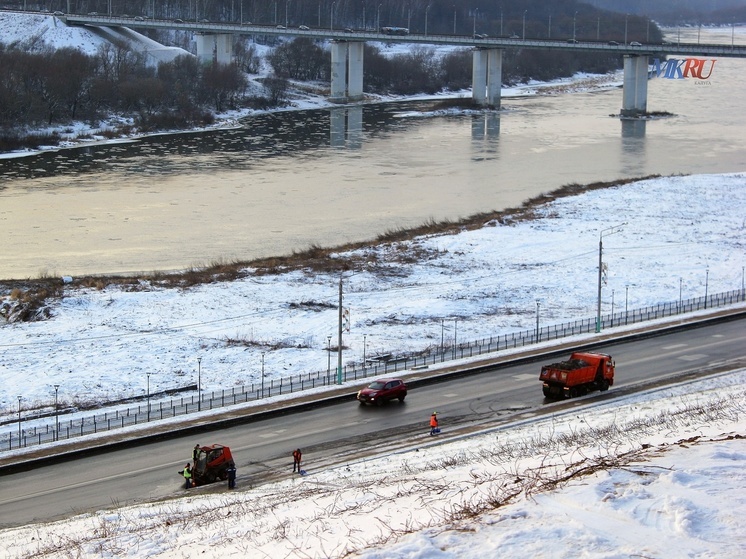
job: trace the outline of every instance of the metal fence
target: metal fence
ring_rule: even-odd
[[[338,370],[302,374],[255,384],[239,386],[231,389],[155,402],[148,401],[133,407],[60,421],[59,413],[19,413],[17,434],[11,431],[0,436],[0,451],[58,441],[199,412],[316,388],[338,384]],[[401,371],[422,368],[438,363],[477,356],[596,331],[596,317],[552,325],[451,345],[431,348],[419,355],[399,356],[387,356],[345,366],[341,372],[342,383],[375,376],[384,376]],[[720,308],[746,300],[744,289],[717,294],[602,315],[600,330],[714,308]],[[35,421],[37,425],[24,429],[22,423]],[[40,419],[45,417],[51,422],[38,426]]]

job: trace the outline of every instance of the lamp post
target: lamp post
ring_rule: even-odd
[[[454,338],[453,355],[454,360],[456,357],[457,337],[457,319],[454,319]]]
[[[453,35],[456,35],[456,20],[457,12],[455,4],[453,7],[454,8],[453,27]]]
[[[328,341],[327,345],[328,359],[328,364],[327,377],[330,373],[330,365],[331,361],[330,352],[330,346],[331,336],[327,336],[327,341]]]
[[[548,33],[547,38],[550,39],[551,37],[551,21],[552,17],[551,14],[549,14],[548,19]]]
[[[478,8],[476,8],[474,13],[473,22],[473,35],[477,34],[476,33],[476,21],[478,13]]]
[[[330,12],[330,30],[333,30],[333,22],[334,10],[336,2],[332,2]]]
[[[285,27],[287,27],[289,22],[288,15],[288,6],[289,2],[290,1],[286,0],[285,5]]]
[[[624,223],[607,228],[602,230],[599,235],[599,251],[598,274],[598,287],[597,308],[596,329],[596,333],[601,332],[601,304],[602,282],[602,276],[603,260],[602,262],[603,244],[602,242],[604,234],[609,235],[620,232],[622,227],[627,224],[625,221]]]
[[[19,449],[21,446],[22,435],[21,418],[21,404],[22,396],[19,395],[17,398],[18,398],[18,435]]]
[[[612,289],[611,306],[611,325],[612,329],[614,325],[614,297],[615,291],[616,290]]]
[[[536,338],[537,342],[540,341],[540,301],[536,300]]]
[[[147,395],[147,420],[149,423],[150,419],[150,392],[149,385],[150,373],[146,373],[147,381],[147,387],[146,391]]]
[[[427,36],[428,32],[427,33],[428,21],[428,13],[431,6],[429,3],[426,7],[425,12],[425,22],[424,35]]]
[[[366,19],[366,11],[365,2],[363,2],[362,11],[362,17],[363,29],[364,31],[367,30]]]
[[[500,10],[500,36],[504,35],[503,34],[503,16],[502,7]]]
[[[597,40],[600,40],[600,17],[598,17],[597,22]]]
[[[365,333],[363,336],[364,341],[363,352],[363,368],[365,371],[367,362],[366,359],[366,347],[367,339],[366,341],[367,336]]]
[[[60,385],[54,385],[55,393],[55,435],[54,439],[55,441],[59,440],[59,430],[58,407],[58,391]]]
[[[377,7],[377,13],[376,26],[379,32],[380,32],[380,12],[382,5],[383,4],[379,4]]]
[[[746,300],[746,292],[744,289],[744,266],[742,266],[742,280],[741,291],[742,301]]]
[[[261,352],[261,397],[264,398],[265,382],[265,352]]]
[[[522,37],[525,41],[525,32],[526,18],[527,10],[524,10],[523,16],[523,20]]]
[[[680,286],[679,291],[679,312],[681,312],[682,298],[682,288],[683,278],[680,277],[680,281],[679,282]]]
[[[628,18],[629,14],[625,14],[625,25],[624,38],[624,42],[625,46],[627,44],[628,30]]]
[[[340,276],[339,283],[339,294],[338,317],[338,345],[337,380],[337,384],[342,385],[342,342],[343,320],[343,289],[342,276]]]
[[[627,325],[628,321],[628,291],[629,287],[627,284],[625,287],[625,325]]]
[[[201,411],[201,362],[202,358],[198,356],[197,361],[198,359],[198,411]]]
[[[707,309],[708,288],[709,270],[709,266],[706,270],[705,294],[704,299],[704,308]]]
[[[441,319],[441,344],[440,348],[441,356],[441,361],[443,361],[444,355],[444,319]]]
[[[573,38],[572,36],[573,42],[576,38],[576,17],[578,12],[577,11],[574,13],[573,20]]]

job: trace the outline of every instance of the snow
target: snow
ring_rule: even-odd
[[[441,437],[414,440],[410,449],[329,469],[254,488],[208,496],[195,493],[170,501],[102,511],[53,523],[1,530],[0,557],[342,557],[431,559],[505,557],[520,559],[663,557],[740,558],[746,556],[745,369],[647,393],[538,421],[529,419],[464,438],[449,437],[446,417]],[[663,177],[585,193],[536,206],[530,219],[515,216],[472,230],[425,236],[405,242],[364,248],[336,256],[370,263],[369,267],[344,275],[344,306],[351,309],[351,332],[344,337],[344,363],[382,352],[412,352],[439,345],[442,333],[453,338],[457,319],[459,342],[533,328],[538,308],[542,325],[595,316],[599,235],[610,226],[626,224],[603,242],[608,275],[602,299],[604,313],[656,304],[742,288],[745,259],[746,174]],[[11,421],[19,394],[28,409],[51,406],[56,383],[62,405],[144,394],[148,375],[151,392],[194,383],[200,356],[203,390],[259,381],[263,364],[268,379],[327,369],[327,335],[336,342],[338,275],[300,271],[170,290],[142,281],[138,289],[82,288],[60,278],[66,296],[53,304],[50,320],[0,325],[0,409]],[[1,293],[0,304],[11,301],[10,294]],[[0,21],[4,42],[8,28]]]

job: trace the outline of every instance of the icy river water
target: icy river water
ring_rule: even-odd
[[[648,110],[673,113],[671,118],[642,122],[616,119],[622,104],[622,88],[541,96],[504,98],[501,113],[416,117],[431,106],[430,102],[387,103],[279,113],[251,117],[236,129],[149,137],[122,143],[97,145],[0,160],[0,236],[3,240],[0,279],[183,269],[217,262],[286,254],[316,245],[329,246],[372,239],[387,231],[418,226],[430,220],[454,220],[478,213],[518,206],[527,199],[571,183],[583,184],[652,175],[746,172],[746,92],[743,88],[746,60],[719,58],[708,81],[652,79],[649,83]],[[702,34],[702,42],[731,42],[731,30]],[[697,30],[689,30],[680,40],[697,42]]]

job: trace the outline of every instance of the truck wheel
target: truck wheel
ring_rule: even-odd
[[[404,394],[398,398],[400,402],[404,402],[406,395],[407,394]]]
[[[605,379],[600,383],[599,390],[602,391],[607,391],[609,387],[609,383]]]
[[[569,397],[571,398],[575,398],[579,395],[578,392],[577,388],[573,387],[572,387],[569,392]]]
[[[551,390],[547,387],[543,387],[543,393],[546,398],[551,398]]]

